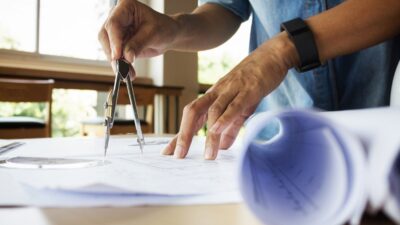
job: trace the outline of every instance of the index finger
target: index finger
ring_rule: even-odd
[[[176,144],[174,152],[174,156],[177,158],[184,158],[188,151],[194,135],[200,129],[202,125],[205,121],[200,118],[205,118],[204,116],[211,104],[215,101],[216,97],[215,93],[208,93],[196,100],[191,103],[184,108],[181,125]]]
[[[121,58],[122,50],[122,46],[124,39],[124,29],[128,27],[131,23],[132,17],[130,14],[135,12],[129,12],[129,7],[125,4],[128,4],[127,1],[120,0],[111,12],[111,13],[105,24],[105,29],[107,32],[111,49],[111,56],[112,60],[116,60]]]
[[[221,132],[216,132],[217,129],[213,128],[214,124],[218,119],[224,112],[229,104],[235,96],[236,92],[234,91],[229,91],[231,92],[224,93],[219,96],[214,102],[211,106],[208,111],[208,115],[207,126],[208,127],[210,128],[207,133],[205,151],[205,159],[212,160],[214,160],[217,156],[220,143]]]
[[[109,41],[109,39],[106,29],[105,31],[105,26],[104,24],[98,34],[98,39],[101,45],[106,56],[108,61],[111,61],[111,49]]]

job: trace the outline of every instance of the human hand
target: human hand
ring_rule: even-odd
[[[179,132],[161,153],[168,155],[173,155],[177,158],[184,158],[187,154],[193,137],[206,122],[209,129],[207,134],[205,148],[205,159],[215,159],[219,149],[227,149],[232,145],[240,129],[245,121],[255,110],[260,100],[278,86],[284,78],[289,68],[293,67],[297,63],[298,59],[297,53],[293,44],[289,39],[286,33],[281,33],[271,40],[266,42],[252,53],[230,72],[209,89],[205,95],[193,101],[184,108],[182,120]]]
[[[150,57],[162,54],[167,51],[170,45],[173,41],[176,35],[178,28],[177,22],[169,16],[159,13],[147,6],[135,0],[119,0],[115,8],[112,9],[108,18],[102,27],[98,35],[99,40],[107,57],[110,62],[122,58],[131,63],[137,58],[142,57]]]

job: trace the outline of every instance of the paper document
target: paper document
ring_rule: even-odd
[[[256,215],[266,224],[285,225],[297,224],[332,225],[350,223],[356,225],[359,221],[368,201],[374,211],[383,209],[393,219],[400,224],[400,109],[374,109],[323,113],[319,112],[295,110],[276,113],[262,113],[251,119],[246,128],[246,134],[243,140],[240,175],[240,189],[245,201]],[[271,139],[262,138],[263,130],[278,123],[279,133]]]
[[[221,153],[218,161],[203,160],[204,139],[195,139],[187,158],[183,160],[176,159],[171,156],[164,156],[159,153],[165,146],[166,140],[146,138],[152,145],[144,145],[144,154],[140,153],[139,146],[132,146],[135,138],[112,138],[110,145],[109,154],[105,159],[104,165],[92,167],[71,169],[14,169],[0,168],[0,180],[13,180],[28,197],[25,205],[50,206],[99,206],[108,205],[119,206],[145,204],[203,204],[236,202],[240,201],[236,178],[236,163],[235,151],[226,151]],[[87,159],[102,160],[102,138],[94,139],[52,139],[27,141],[27,144],[17,151],[10,153],[7,157],[19,156],[32,157],[63,157],[71,159]],[[0,186],[0,204],[12,204],[12,202],[2,202],[4,195],[9,194],[2,191]]]

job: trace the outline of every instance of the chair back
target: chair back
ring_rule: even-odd
[[[47,102],[51,101],[51,97],[54,81],[52,80],[34,80],[12,79],[4,79],[0,78],[0,101],[7,102]]]
[[[51,114],[52,96],[52,92],[54,85],[54,81],[50,79],[51,80],[39,80],[17,79],[12,79],[0,78],[0,102],[44,102],[48,103],[47,108],[46,119],[45,117],[46,128],[48,131],[48,136],[51,136]]]
[[[137,107],[138,105],[138,110],[143,110],[141,114],[145,117],[143,118],[147,123],[149,128],[146,130],[149,132],[153,132],[154,128],[153,122],[154,120],[154,102],[156,92],[155,90],[151,88],[139,87],[134,87],[134,91]],[[118,99],[117,104],[120,105],[130,105],[130,102],[128,93],[126,88],[124,84],[123,86],[120,87]]]
[[[134,91],[136,102],[138,106],[153,105],[154,103],[155,90],[154,89],[146,88],[140,88],[134,87]],[[119,92],[118,100],[117,104],[124,105],[130,104],[130,102],[127,90],[125,86],[121,86]]]

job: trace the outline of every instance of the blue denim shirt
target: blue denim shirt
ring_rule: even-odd
[[[292,68],[280,86],[260,102],[257,111],[265,111],[269,109],[296,108],[308,108],[313,107],[325,110],[339,110],[382,106],[389,104],[390,90],[396,65],[400,56],[400,36],[380,44],[349,55],[342,56],[328,61],[322,66],[311,71],[299,73]],[[320,13],[341,3],[344,0],[199,0],[200,4],[205,3],[216,3],[228,9],[245,21],[252,15],[252,25],[250,41],[250,52],[270,38],[280,32],[280,23],[298,17],[305,19],[309,17]]]

